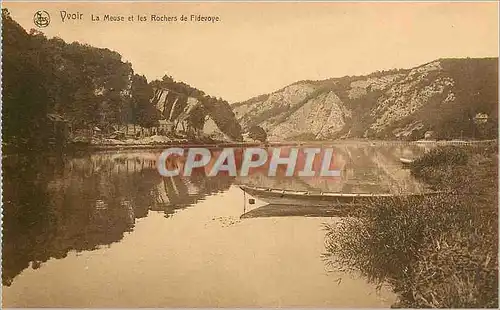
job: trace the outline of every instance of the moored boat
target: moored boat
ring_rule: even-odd
[[[412,163],[414,162],[414,160],[405,158],[400,158],[400,161],[403,165],[408,166]]]
[[[238,186],[245,192],[254,197],[270,204],[283,205],[308,206],[328,206],[350,204],[362,204],[377,199],[377,200],[390,199],[394,197],[421,197],[427,195],[434,195],[442,193],[437,191],[432,192],[405,194],[377,193],[347,193],[325,192],[316,192],[300,191],[270,188],[256,187],[245,185]]]

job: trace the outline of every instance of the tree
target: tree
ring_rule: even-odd
[[[156,107],[155,100],[150,101],[150,98],[153,98],[153,90],[152,86],[148,83],[146,77],[135,74],[132,79],[132,88],[131,90],[133,110],[132,115],[133,115],[132,120],[133,124],[136,124],[148,128],[158,125],[159,116],[159,112]]]
[[[87,128],[94,126],[104,127],[127,122],[133,117],[131,109],[131,88],[133,71],[130,63],[123,62],[120,54],[105,48],[98,48],[76,42],[69,44],[58,38],[47,39],[40,31],[32,30],[28,33],[11,18],[7,10],[2,10],[4,77],[4,139],[10,144],[30,144],[33,149],[35,144],[48,145],[42,136],[50,136],[51,126],[47,124],[46,117],[48,113],[56,113],[70,121],[74,129]]]
[[[18,24],[11,18],[9,13],[6,9],[2,9],[3,69],[2,106],[3,110],[2,117],[2,129],[3,141],[14,148],[26,150],[38,151],[47,146],[47,135],[49,125],[46,117],[51,107],[52,102],[49,97],[47,84],[53,74],[53,68],[45,64],[47,60],[45,54],[39,52],[37,48],[46,38],[41,36],[40,41],[34,39]]]
[[[194,108],[189,115],[186,120],[188,124],[188,126],[196,130],[203,130],[205,123],[206,112],[204,107],[203,106],[199,106],[195,108]]]
[[[203,97],[202,102],[208,112],[208,113],[219,129],[226,135],[232,139],[239,141],[242,141],[241,127],[236,118],[228,102],[223,100],[210,97]]]
[[[267,134],[265,130],[261,127],[256,125],[251,127],[250,127],[248,131],[249,137],[254,140],[256,140],[262,142],[266,142],[267,140]]]

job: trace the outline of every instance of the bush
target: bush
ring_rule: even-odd
[[[469,152],[465,149],[457,146],[446,146],[433,149],[419,158],[414,161],[412,167],[414,173],[423,167],[440,167],[444,165],[464,165],[468,163],[469,156]]]
[[[267,134],[265,130],[262,127],[258,126],[253,126],[248,130],[249,138],[250,138],[254,140],[259,140],[257,141],[263,142],[267,141]]]
[[[448,189],[453,191],[433,196],[417,197],[397,197],[385,200],[372,200],[359,216],[341,219],[339,223],[326,225],[326,257],[331,264],[345,270],[357,271],[379,285],[388,282],[399,297],[396,307],[443,307],[447,308],[464,307],[498,307],[498,245],[497,172],[496,155],[492,150],[448,148],[435,149],[418,160],[411,170],[427,181],[433,181],[436,189]]]
[[[475,148],[460,147],[454,146],[437,147],[413,162],[410,167],[411,172],[414,176],[437,189],[449,190],[464,194],[480,196],[496,196],[497,178],[497,171],[496,146],[491,146]]]

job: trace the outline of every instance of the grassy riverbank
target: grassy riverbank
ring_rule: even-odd
[[[339,268],[358,271],[376,284],[389,283],[400,299],[394,307],[428,308],[433,307],[446,308],[465,307],[474,308],[498,306],[498,269],[497,146],[474,148],[446,146],[435,149],[415,161],[410,168],[413,175],[431,185],[436,189],[449,190],[448,194],[432,197],[404,199],[399,197],[384,205],[375,201],[366,207],[361,217],[345,218],[335,225],[327,225],[326,256],[330,263]]]

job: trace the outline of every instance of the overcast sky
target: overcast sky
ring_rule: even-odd
[[[120,53],[126,60],[131,62],[136,73],[143,74],[150,80],[161,78],[165,73],[203,90],[208,94],[222,97],[231,102],[244,100],[257,95],[271,92],[298,80],[313,80],[368,73],[378,70],[394,68],[408,68],[444,57],[498,57],[498,6],[496,2],[480,3],[275,3],[18,3],[3,2],[14,19],[27,29],[34,28],[33,17],[36,10],[45,10],[50,14],[51,24],[41,30],[49,37],[57,36],[69,42],[77,41],[99,47],[106,47]],[[221,21],[216,23],[151,22],[150,14],[173,16],[196,14],[220,17]],[[106,14],[129,16],[134,15],[134,22],[91,22],[91,14],[102,16]],[[82,12],[82,20],[61,21],[61,10],[71,13]],[[137,14],[147,15],[148,22],[137,22]]]

